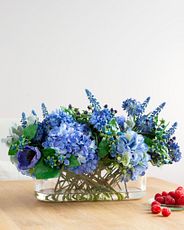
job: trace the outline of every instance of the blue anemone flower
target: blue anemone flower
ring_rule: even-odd
[[[29,169],[34,167],[41,157],[41,153],[37,147],[29,146],[25,146],[22,150],[17,153],[18,167],[18,168],[20,171]]]

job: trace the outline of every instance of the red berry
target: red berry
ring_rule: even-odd
[[[155,193],[154,199],[156,200],[157,197],[161,197],[162,195],[158,193],[156,195]]]
[[[168,205],[175,205],[175,199],[169,195],[168,194],[165,198],[165,204]]]
[[[165,208],[162,209],[162,214],[164,217],[168,217],[171,213],[171,210],[170,209],[165,207]]]
[[[160,205],[153,205],[151,208],[152,213],[155,214],[159,214],[161,212],[161,208]]]
[[[183,195],[184,195],[184,190],[180,189],[179,189],[175,191],[175,198],[178,199]]]
[[[180,186],[175,190],[184,190],[184,188],[181,186]]]
[[[151,204],[151,206],[158,205],[160,206],[160,203],[156,201],[153,201]]]
[[[162,194],[162,196],[167,196],[169,194],[165,191],[163,191]]]
[[[175,198],[175,191],[171,191],[167,194],[169,195],[174,198]]]
[[[180,196],[180,198],[178,198],[177,203],[179,205],[184,205],[184,195]]]
[[[158,198],[157,196],[155,200],[161,204],[164,204],[165,202],[165,198],[162,196],[158,196]]]

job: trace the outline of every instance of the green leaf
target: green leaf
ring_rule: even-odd
[[[38,126],[37,124],[32,124],[30,125],[23,130],[23,133],[24,137],[30,140],[34,138],[36,134]]]
[[[102,140],[99,145],[98,154],[100,157],[100,158],[104,158],[107,154],[108,155],[110,147],[108,141],[106,139],[102,139]]]
[[[115,118],[113,118],[109,123],[110,127],[111,125],[111,130],[114,131],[118,131],[119,129],[119,127]]]
[[[115,120],[114,118],[110,120],[112,121],[109,122],[109,124],[113,126],[117,126],[116,118]]]
[[[55,150],[50,148],[48,148],[41,150],[41,151],[44,157],[53,156],[55,154]]]
[[[11,145],[8,152],[8,155],[14,155],[18,152],[19,142],[20,141],[17,141]]]
[[[144,137],[144,141],[150,148],[153,144],[153,141],[148,137]]]
[[[74,155],[71,155],[70,159],[69,157],[70,165],[68,166],[72,167],[76,167],[81,165],[80,164],[76,157]]]
[[[35,165],[33,173],[35,175],[36,179],[46,179],[53,178],[58,176],[60,172],[61,171],[55,168],[51,168],[50,166],[46,165],[43,159],[42,159]]]
[[[15,155],[17,152],[18,151],[16,147],[12,145],[11,145],[8,152],[8,155]]]

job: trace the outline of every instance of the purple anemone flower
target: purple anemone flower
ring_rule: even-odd
[[[38,149],[37,147],[29,146],[25,146],[23,150],[19,151],[17,154],[18,164],[18,168],[21,170],[26,170],[34,167],[37,162],[38,162],[41,157],[41,153]]]

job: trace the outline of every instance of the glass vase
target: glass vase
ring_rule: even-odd
[[[35,193],[37,199],[41,201],[54,202],[77,201],[98,201],[127,200],[138,199],[142,198],[145,194],[146,190],[146,176],[141,176],[135,181],[130,181],[126,182],[122,181],[122,176],[115,171],[101,170],[92,174],[85,174],[79,175],[74,173],[70,171],[62,171],[58,178],[49,179],[45,180],[36,180]]]

